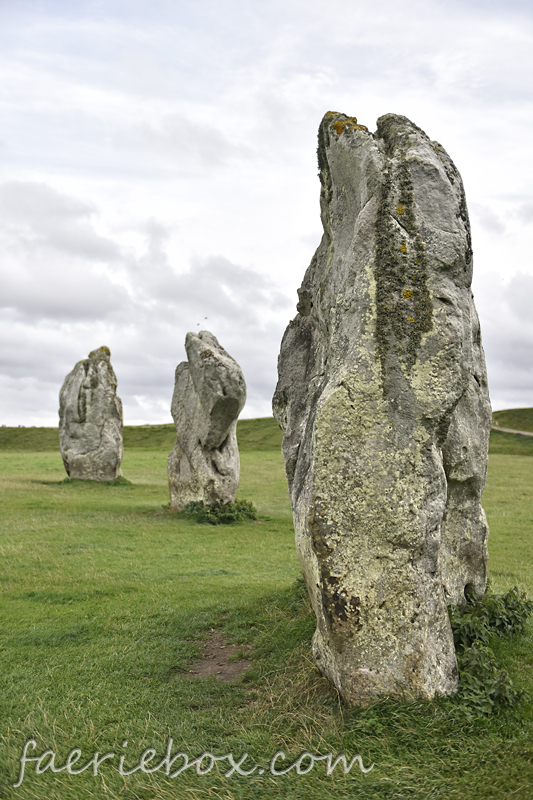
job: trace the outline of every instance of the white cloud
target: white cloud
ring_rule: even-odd
[[[529,352],[531,341],[527,309],[533,289],[529,223],[533,220],[533,166],[528,151],[533,115],[533,14],[530,3],[512,0],[503,5],[484,1],[388,0],[372,6],[359,0],[272,0],[268,3],[152,0],[110,0],[104,4],[22,0],[0,5],[0,94],[3,182],[0,186],[1,295],[0,364],[3,386],[0,416],[14,424],[56,420],[57,392],[66,373],[95,346],[110,345],[128,420],[151,422],[167,419],[175,364],[184,357],[183,342],[187,330],[211,329],[244,369],[250,392],[245,416],[268,414],[281,335],[294,310],[297,289],[321,236],[316,173],[316,130],[324,112],[333,108],[356,116],[372,130],[378,116],[392,111],[406,115],[447,148],[463,177],[472,220],[476,289],[494,398],[509,405],[533,405]]]
[[[511,406],[520,407],[529,407],[533,405],[533,322],[531,314],[531,305],[533,294],[533,274],[521,273],[515,274],[507,281],[498,273],[487,274],[481,287],[476,291],[475,296],[482,327],[483,341],[488,363],[489,385],[493,407],[499,409]]]
[[[476,216],[481,227],[490,234],[495,235],[500,235],[504,234],[506,230],[505,225],[494,211],[490,207],[482,205],[478,203],[474,203],[469,205],[470,216]]]
[[[528,224],[533,222],[533,202],[525,203],[521,205],[517,208],[515,213],[518,220],[522,223]]]
[[[166,250],[173,231],[152,217],[136,228],[144,241],[143,250],[121,246],[120,242],[96,234],[91,221],[98,218],[98,209],[39,184],[11,184],[0,187],[0,206],[9,218],[1,232],[8,256],[4,263],[2,302],[4,327],[0,327],[0,373],[4,380],[2,424],[13,423],[33,405],[32,425],[40,420],[55,425],[57,398],[63,379],[77,361],[102,344],[110,346],[128,423],[160,421],[168,420],[175,365],[185,357],[183,345],[187,330],[210,329],[242,366],[249,386],[248,416],[269,415],[269,399],[275,385],[276,349],[292,304],[268,277],[218,256],[198,257],[179,273],[171,264]],[[20,403],[20,391],[27,393],[27,402]],[[11,226],[24,226],[24,235]],[[100,243],[100,249],[86,243]],[[108,252],[108,262],[101,258]]]
[[[4,255],[0,267],[1,284],[0,307],[15,310],[29,318],[98,318],[106,316],[123,301],[124,290],[114,284],[98,270],[99,265],[112,263],[120,258],[120,251],[114,242],[96,233],[91,220],[96,211],[93,206],[58,192],[43,183],[19,182],[12,181],[0,185],[0,241]]]
[[[96,211],[94,207],[75,198],[59,193],[43,183],[10,181],[0,185],[0,214],[6,235],[11,237],[14,241],[45,249],[54,249],[68,256],[82,257],[90,260],[107,262],[115,260],[119,254],[114,243],[98,234],[93,227],[92,218]]]

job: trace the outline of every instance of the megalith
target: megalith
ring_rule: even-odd
[[[472,253],[469,221],[461,176],[443,147],[402,115],[381,116],[374,134],[345,114],[327,112],[319,128],[320,203],[324,235],[301,284],[296,316],[289,324],[282,340],[273,410],[283,432],[283,451],[293,511],[297,550],[317,621],[312,650],[318,666],[349,703],[364,704],[378,695],[402,692],[427,697],[456,691],[458,672],[446,603],[464,603],[466,592],[485,592],[488,529],[480,501],[485,482],[491,414],[480,331],[471,291]]]
[[[66,471],[70,478],[99,481],[111,481],[122,475],[120,467],[123,455],[123,417],[121,400],[116,394],[117,380],[110,361],[110,349],[104,346],[89,353],[89,357],[78,362],[66,377],[60,392],[59,423],[60,449]]]
[[[181,509],[190,501],[200,501],[211,506],[235,501],[239,482],[240,462],[236,435],[237,419],[246,401],[246,384],[240,367],[219,343],[214,335],[207,331],[202,331],[197,334],[191,332],[186,335],[185,345],[188,361],[180,363],[176,369],[171,411],[176,427],[176,443],[168,458],[168,476],[171,507]]]

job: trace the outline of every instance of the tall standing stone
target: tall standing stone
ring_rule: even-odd
[[[185,344],[188,361],[180,363],[176,369],[174,390],[171,409],[176,428],[176,443],[168,458],[170,506],[181,510],[189,501],[201,501],[210,506],[235,501],[239,482],[240,462],[236,434],[237,418],[246,401],[246,386],[240,366],[220,345],[214,335],[207,331],[187,334]]]
[[[404,117],[390,114],[379,119],[375,135],[346,115],[328,112],[320,125],[318,150],[324,235],[299,289],[298,313],[285,332],[278,362],[279,379],[273,402],[274,413],[284,433],[283,450],[293,510],[297,549],[318,624],[312,648],[319,667],[349,703],[363,703],[378,695],[405,691],[427,697],[456,690],[457,667],[446,602],[464,602],[465,590],[485,591],[488,528],[479,502],[486,475],[490,411],[484,358],[471,288],[472,256],[469,221],[461,177],[444,148]]]
[[[59,422],[60,451],[69,478],[100,481],[111,481],[122,475],[120,467],[123,455],[123,426],[122,403],[116,393],[117,380],[110,362],[110,349],[104,346],[91,352],[88,358],[77,363],[74,368],[66,377],[60,393]]]

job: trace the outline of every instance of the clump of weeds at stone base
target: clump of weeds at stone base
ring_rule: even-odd
[[[460,677],[458,692],[451,699],[470,715],[477,713],[490,714],[504,706],[513,707],[524,697],[524,690],[517,690],[508,673],[501,668],[490,644],[493,637],[509,637],[523,633],[528,619],[533,611],[533,603],[515,586],[504,594],[494,594],[489,587],[484,596],[479,598],[472,591],[463,607],[451,606],[449,612],[457,655]]]
[[[257,510],[252,502],[244,500],[238,500],[233,503],[228,502],[210,506],[205,504],[201,501],[197,501],[189,502],[184,508],[182,513],[187,517],[192,518],[195,522],[214,525],[221,524],[230,524],[236,522],[257,519]]]

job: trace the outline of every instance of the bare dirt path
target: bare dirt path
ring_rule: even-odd
[[[533,432],[529,432],[511,429],[504,428],[496,425],[492,425],[491,428],[494,430],[516,434],[519,434],[529,436],[533,436]]]
[[[212,630],[204,645],[203,657],[190,665],[189,669],[183,675],[202,677],[214,676],[220,681],[231,681],[235,680],[252,665],[251,659],[245,658],[244,654],[251,654],[251,648],[246,645],[227,644],[221,632]],[[231,660],[237,656],[239,660]]]

